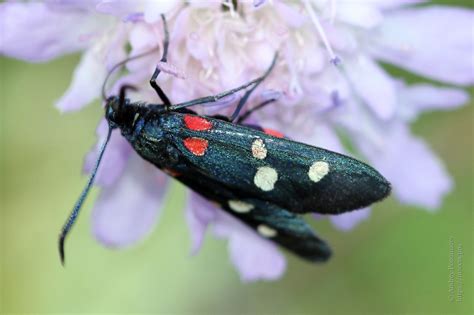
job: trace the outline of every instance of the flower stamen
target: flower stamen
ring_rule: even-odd
[[[309,1],[310,0],[304,0],[303,2],[312,22],[316,28],[317,31],[330,57],[330,61],[335,65],[339,65],[341,61],[339,57],[335,54],[329,42],[325,32],[314,10]]]

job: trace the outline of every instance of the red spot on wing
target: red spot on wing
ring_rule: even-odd
[[[204,139],[200,138],[190,137],[185,139],[184,139],[183,143],[186,148],[193,154],[197,156],[203,156],[208,147],[208,141]]]
[[[264,133],[265,133],[272,136],[279,138],[284,138],[284,134],[282,134],[282,133],[275,130],[266,128],[262,128]]]
[[[191,130],[199,131],[203,131],[210,130],[212,127],[212,123],[204,118],[196,116],[188,115],[184,115],[184,120],[186,127],[190,129]]]

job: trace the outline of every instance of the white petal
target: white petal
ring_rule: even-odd
[[[260,280],[277,280],[282,276],[286,268],[286,260],[275,244],[265,239],[236,219],[225,212],[221,211],[214,225],[214,231],[218,236],[229,239],[229,252],[232,262],[237,269],[243,282],[250,282]]]
[[[130,159],[126,169],[120,178],[111,186],[103,187],[94,207],[92,221],[93,233],[99,242],[109,247],[118,248],[132,245],[149,234],[154,226],[163,203],[162,199],[165,194],[167,185],[167,176],[158,170],[152,165],[142,159],[134,153]]]
[[[469,99],[468,93],[463,90],[454,88],[441,87],[425,84],[419,84],[408,87],[405,96],[409,98],[412,104],[421,110],[452,110],[466,103]]]
[[[468,93],[460,89],[443,87],[439,87],[427,84],[418,84],[411,86],[403,87],[401,93],[402,99],[400,109],[400,114],[404,119],[413,120],[418,117],[419,114],[426,111],[443,110],[452,110],[461,106],[468,102],[469,98]]]
[[[174,0],[169,0],[165,1],[144,1],[144,18],[146,22],[151,23],[155,23],[161,19],[160,16],[161,14],[165,14],[171,10],[176,6],[182,4],[178,1]]]
[[[474,49],[473,32],[474,11],[472,10],[442,6],[426,7],[400,10],[389,13],[378,31],[379,40],[375,43],[373,52],[376,57],[384,61],[396,64],[407,69],[435,79],[451,83],[468,85],[474,83],[474,66],[473,53]]]
[[[412,5],[422,3],[427,1],[425,0],[365,0],[366,3],[369,3],[381,9],[387,10],[390,9],[395,9],[400,7]]]
[[[89,49],[82,57],[78,66],[76,67],[71,84],[66,92],[56,104],[57,108],[64,112],[79,110],[91,102],[99,96],[101,91],[101,88],[107,74],[105,63],[105,58],[94,49]]]
[[[374,27],[380,23],[383,18],[381,13],[376,6],[366,3],[359,1],[356,2],[352,1],[342,1],[337,4],[337,13],[336,17],[342,21],[353,25],[365,28],[370,28]]]
[[[230,259],[238,271],[243,282],[247,282],[261,280],[275,280],[281,277],[286,268],[286,262],[285,258],[274,244],[270,241],[261,237],[255,232],[241,222],[199,195],[193,192],[190,192],[189,202],[186,213],[187,222],[190,229],[193,244],[192,249],[192,254],[195,254],[201,246],[208,225],[212,224],[214,234],[218,237],[228,239]]]
[[[282,1],[278,1],[274,3],[275,9],[279,16],[283,24],[293,28],[298,28],[302,26],[306,22],[307,18],[300,9],[296,3]]]
[[[28,3],[7,2],[0,5],[0,54],[33,62],[43,62],[63,55],[81,50],[89,46],[94,38],[105,29],[110,21],[106,18],[100,19],[83,10],[54,10],[44,3],[35,1]]]
[[[192,243],[191,254],[196,254],[199,250],[201,248],[208,225],[216,219],[217,211],[219,211],[215,206],[201,196],[194,192],[190,190],[188,194],[188,200],[186,210],[186,217],[188,225],[190,232]]]
[[[369,142],[359,141],[358,146],[368,158],[373,166],[391,182],[394,195],[402,202],[422,207],[432,211],[439,208],[445,195],[451,191],[453,183],[443,164],[440,160],[430,149],[424,141],[410,134],[408,127],[402,124],[385,125],[380,131],[385,141],[381,146],[375,146]]]
[[[127,56],[125,47],[126,46],[128,31],[125,24],[119,24],[116,28],[114,34],[110,36],[110,41],[107,48],[106,61],[107,70],[111,71],[110,70],[120,62],[124,60]]]
[[[347,231],[352,230],[356,226],[370,217],[371,212],[371,208],[366,208],[358,210],[338,215],[333,215],[329,217],[333,225],[340,230]]]
[[[365,56],[358,56],[360,57],[353,60],[348,60],[345,65],[352,84],[358,93],[377,116],[382,119],[385,120],[392,118],[395,112],[397,99],[396,98],[396,86],[393,79],[376,63],[371,59]]]
[[[83,0],[79,1],[73,0],[47,0],[43,2],[46,2],[48,6],[49,7],[53,9],[65,10],[69,10],[73,9],[94,12],[96,7],[97,3],[101,1],[102,0]]]
[[[262,5],[264,2],[265,4],[265,0],[253,0],[253,3],[254,7],[258,7]]]
[[[342,143],[341,143],[337,134],[331,124],[319,121],[315,124],[311,124],[311,129],[309,126],[305,126],[306,128],[302,128],[295,130],[292,131],[291,134],[285,135],[293,140],[329,150],[340,153],[344,153],[344,149]],[[299,130],[303,129],[303,131]]]
[[[116,16],[123,18],[133,13],[137,13],[137,12],[141,11],[141,1],[137,0],[133,1],[111,0],[101,0],[96,6],[96,10],[101,13],[108,14]]]
[[[150,77],[153,71],[161,57],[162,49],[161,51],[162,39],[162,32],[158,32],[150,25],[142,23],[134,26],[129,35],[129,40],[132,50],[131,48],[130,56],[136,56],[143,53],[149,52],[158,46],[161,48],[150,54],[134,60],[132,60],[126,64],[127,69],[131,72],[131,74],[138,72],[147,72]]]
[[[96,175],[95,184],[99,186],[110,186],[118,180],[122,174],[132,153],[132,148],[128,141],[120,134],[120,130],[116,129],[113,132]],[[86,156],[84,164],[84,171],[89,174],[95,166],[99,154],[99,150],[104,142],[108,131],[108,125],[105,119],[103,119],[97,129],[98,142],[90,152]]]

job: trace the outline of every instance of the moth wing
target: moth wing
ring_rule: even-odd
[[[169,129],[167,135],[180,152],[181,160],[198,171],[198,176],[209,178],[232,190],[240,198],[253,198],[266,201],[291,212],[300,213],[314,212],[325,214],[337,214],[365,207],[386,197],[390,191],[390,184],[376,170],[364,163],[347,156],[287,139],[275,137],[245,126],[233,124],[221,120],[205,117],[209,127],[205,130],[193,130],[185,125],[184,116],[199,117],[188,115],[174,115],[175,119],[181,119],[181,129]],[[189,139],[202,140],[199,153],[189,145]]]
[[[198,177],[191,168],[187,172],[175,177],[187,186],[204,197],[220,205],[222,209],[242,222],[261,236],[271,241],[276,243],[289,251],[303,258],[312,262],[323,262],[329,259],[331,255],[331,251],[327,243],[316,235],[310,226],[305,222],[301,216],[287,211],[278,206],[267,201],[253,198],[249,198],[239,199],[232,190],[228,189],[217,182],[204,177]]]
[[[230,200],[222,206],[227,212],[231,213],[262,236],[276,243],[295,254],[303,258],[312,262],[323,262],[328,260],[331,255],[331,251],[327,243],[317,236],[309,225],[298,215],[287,211],[271,203],[256,199],[249,198],[244,200]]]

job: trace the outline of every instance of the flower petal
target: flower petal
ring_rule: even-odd
[[[107,0],[102,0],[97,3],[96,8],[97,12],[111,15],[123,18],[131,14],[137,13],[141,11],[141,1],[129,1]]]
[[[265,0],[253,0],[253,5],[254,7],[258,7],[265,3]]]
[[[393,79],[376,63],[371,59],[365,56],[359,56],[359,58],[347,62],[346,65],[347,73],[354,87],[370,108],[378,117],[384,120],[388,120],[394,115],[396,107],[396,86]]]
[[[96,175],[95,184],[103,187],[112,185],[119,179],[123,172],[132,153],[132,148],[126,139],[121,135],[119,130],[114,130],[103,157],[99,168]],[[104,118],[97,128],[98,142],[97,144],[86,156],[84,164],[84,172],[89,173],[91,172],[95,165],[98,157],[99,151],[107,135],[108,127],[106,120]]]
[[[353,230],[352,229],[363,221],[369,219],[371,212],[371,208],[365,208],[363,209],[357,210],[343,214],[330,216],[330,219],[333,225],[340,230],[345,231]]]
[[[453,184],[451,179],[444,166],[437,156],[432,152],[424,141],[411,135],[407,126],[400,123],[389,126],[384,126],[383,130],[385,142],[381,147],[372,145],[370,142],[359,142],[359,147],[370,160],[373,166],[385,176],[392,183],[394,195],[402,202],[426,208],[429,210],[434,210],[440,207],[444,196],[451,191]]]
[[[227,213],[220,211],[217,219],[214,225],[214,233],[218,236],[228,239],[229,243],[229,252],[232,263],[238,269],[242,282],[250,282],[260,280],[277,280],[282,276],[286,268],[286,260],[275,244],[259,236],[252,230]]]
[[[117,28],[113,35],[109,35],[109,43],[107,51],[105,58],[105,62],[107,70],[109,71],[120,62],[126,59],[127,55],[125,47],[126,47],[128,37],[128,33],[126,28],[124,24],[120,24]]]
[[[100,195],[95,204],[92,217],[92,223],[93,233],[99,242],[108,247],[115,248],[119,248],[132,245],[149,234],[156,223],[163,197],[166,191],[167,176],[159,171],[152,165],[143,161],[138,155],[133,154],[128,163],[125,171],[120,178],[111,186],[102,188]]]
[[[80,10],[85,11],[94,12],[97,4],[99,2],[103,0],[46,0],[42,2],[45,2],[51,8],[61,10]]]
[[[366,28],[370,28],[374,27],[379,24],[383,20],[383,16],[377,7],[369,3],[358,2],[350,1],[346,1],[337,5],[337,18],[344,22],[351,24],[355,26]]]
[[[144,4],[144,9],[143,9],[145,21],[149,23],[154,23],[160,20],[160,15],[168,12],[174,8],[176,6],[180,4],[180,2],[175,0],[170,0],[166,1],[145,1]]]
[[[283,1],[279,1],[274,3],[275,9],[281,19],[283,25],[294,28],[298,28],[302,26],[306,22],[307,18],[301,11],[297,3],[287,2]]]
[[[314,126],[314,133],[312,138],[308,138],[302,142],[306,143],[311,144],[315,146],[325,148],[325,149],[340,153],[344,153],[344,149],[342,144],[339,139],[334,129],[330,125],[323,123],[318,123],[318,125]]]
[[[390,9],[395,9],[399,7],[418,4],[421,3],[426,2],[426,0],[365,0],[364,2],[372,4],[381,9],[387,10]]]
[[[103,31],[104,25],[106,19],[98,19],[92,15],[87,14],[85,10],[55,10],[46,4],[34,1],[28,3],[10,2],[0,4],[0,28],[1,32],[0,41],[0,53],[8,56],[32,62],[43,62],[57,57],[66,54],[82,50],[90,45],[90,38]]]
[[[150,50],[162,45],[162,32],[158,32],[155,28],[150,25],[143,23],[139,23],[132,28],[129,35],[129,42],[131,46],[131,51],[129,57],[133,57],[145,53],[150,52],[150,54],[130,61],[126,64],[126,68],[131,72],[131,74],[139,72],[149,72],[150,77],[158,61],[161,57],[161,48],[152,54]]]
[[[191,254],[194,255],[198,252],[202,245],[204,238],[208,225],[216,219],[218,209],[208,201],[201,196],[194,192],[190,190],[188,196],[188,201],[186,209],[186,217],[191,236],[192,243]]]
[[[82,108],[91,102],[100,95],[102,85],[106,77],[107,73],[104,57],[99,55],[94,49],[90,49],[83,55],[79,64],[75,69],[71,85],[65,93],[56,104],[56,107],[63,112],[76,111]]]
[[[381,60],[398,65],[425,76],[450,83],[466,85],[474,83],[474,63],[471,55],[474,50],[474,43],[472,36],[474,14],[473,10],[441,6],[430,6],[432,7],[411,8],[395,11],[388,15],[378,31],[379,39],[375,44],[373,51],[374,56]]]
[[[419,84],[411,86],[405,87],[401,92],[402,99],[400,109],[400,114],[404,119],[413,120],[421,113],[426,111],[441,110],[451,110],[459,107],[465,104],[469,99],[469,94],[460,89],[443,87],[439,87],[427,84]]]
[[[281,277],[286,268],[286,262],[285,258],[278,249],[276,245],[262,237],[239,221],[198,194],[191,191],[187,211],[187,219],[191,232],[193,243],[192,253],[195,253],[200,248],[207,226],[212,223],[214,234],[218,237],[227,239],[229,243],[229,253],[232,262],[239,272],[242,282],[248,282],[262,280],[275,280]]]

